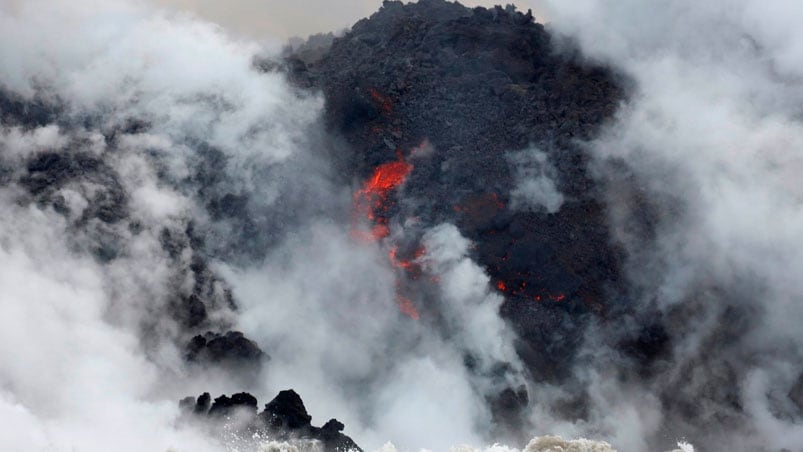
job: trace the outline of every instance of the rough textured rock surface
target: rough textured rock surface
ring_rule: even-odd
[[[218,427],[230,420],[237,418],[233,428],[244,438],[259,437],[282,441],[298,439],[320,441],[327,452],[362,451],[351,438],[342,433],[344,425],[335,419],[330,419],[321,427],[316,427],[311,424],[312,417],[308,414],[300,396],[293,389],[281,391],[272,401],[268,402],[262,412],[257,413],[257,399],[248,393],[234,394],[230,397],[223,395],[214,399],[210,406],[211,396],[207,392],[197,398],[189,397],[182,400],[179,405],[186,414],[205,421],[211,421],[212,425]]]
[[[589,139],[613,113],[623,95],[620,78],[604,67],[589,66],[560,48],[547,30],[530,15],[510,8],[473,9],[440,0],[422,0],[415,4],[386,1],[376,14],[355,24],[351,31],[334,41],[320,59],[310,61],[309,54],[286,56],[291,76],[299,85],[322,90],[327,100],[326,116],[331,128],[346,137],[354,152],[340,160],[343,177],[362,180],[376,167],[425,144],[435,149],[427,155],[410,160],[415,166],[388,217],[416,218],[423,227],[446,221],[456,223],[463,234],[477,243],[475,259],[487,269],[496,287],[507,296],[502,312],[520,335],[519,353],[537,380],[557,381],[565,376],[588,319],[595,314],[610,315],[614,307],[604,304],[620,287],[621,253],[610,242],[601,190],[587,172],[588,157],[577,140]],[[541,165],[564,199],[558,210],[547,206],[521,206],[514,193],[522,167]],[[528,161],[526,150],[546,156],[546,163]]]
[[[269,359],[256,343],[246,338],[241,332],[231,331],[222,334],[208,332],[203,335],[197,335],[190,341],[186,348],[186,358],[189,362],[201,364],[218,364],[243,370],[256,367]]]

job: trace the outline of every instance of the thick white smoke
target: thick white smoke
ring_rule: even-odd
[[[3,126],[0,135],[2,177],[9,176],[0,196],[4,218],[0,238],[3,319],[0,323],[0,357],[6,364],[0,372],[0,423],[15,427],[0,439],[2,450],[220,450],[220,445],[178,422],[177,400],[185,395],[253,390],[262,401],[291,386],[303,396],[317,425],[325,415],[341,418],[358,443],[372,449],[393,438],[405,451],[425,447],[444,450],[457,443],[481,444],[492,422],[485,398],[518,381],[520,369],[507,329],[496,313],[502,298],[492,293],[483,270],[467,257],[469,244],[452,225],[438,227],[425,234],[426,256],[417,263],[442,281],[437,291],[447,322],[439,327],[402,316],[396,305],[396,273],[383,246],[358,242],[349,233],[349,218],[314,214],[282,237],[258,265],[219,261],[215,267],[232,283],[240,313],[224,307],[209,313],[213,321],[242,330],[273,358],[254,386],[248,388],[183,366],[180,345],[186,339],[168,311],[172,292],[189,292],[194,280],[193,250],[185,247],[174,257],[164,250],[164,230],[186,231],[191,219],[207,226],[212,248],[225,248],[233,239],[226,223],[209,218],[192,183],[200,149],[213,149],[224,156],[219,171],[226,192],[247,194],[267,216],[286,187],[295,187],[332,212],[349,208],[349,188],[326,183],[327,168],[312,156],[323,101],[317,96],[298,93],[278,75],[261,73],[253,68],[253,56],[263,48],[230,38],[215,26],[130,1],[79,1],[33,1],[0,7],[0,85],[5,93],[29,101],[57,105],[60,113],[40,127]],[[85,158],[101,167],[101,175],[65,181],[54,195],[61,205],[37,204],[17,181],[24,179],[28,161],[53,154]],[[84,215],[113,180],[125,194],[126,215],[121,220],[106,222]],[[472,376],[464,364],[470,353],[480,372]],[[503,375],[491,376],[500,362],[513,366]]]
[[[796,450],[803,441],[803,426],[783,413],[787,393],[801,372],[803,337],[798,329],[803,317],[803,286],[799,277],[803,268],[803,186],[798,179],[803,166],[803,126],[801,109],[803,70],[803,7],[797,1],[643,1],[586,0],[570,2],[548,2],[548,14],[555,29],[575,39],[588,57],[610,64],[632,79],[635,88],[606,133],[588,146],[597,158],[597,173],[609,183],[613,232],[629,253],[629,278],[639,290],[639,309],[656,309],[669,319],[669,329],[677,335],[672,352],[672,366],[645,388],[618,383],[604,372],[584,376],[604,399],[599,400],[599,416],[609,416],[612,408],[629,403],[636,418],[652,422],[617,422],[604,428],[622,450],[643,450],[653,437],[688,434],[693,441],[723,450]],[[727,413],[723,406],[710,406],[709,412],[731,417],[721,424],[709,417],[705,426],[687,425],[663,411],[672,400],[691,399],[702,411],[723,385],[743,401],[742,412]],[[653,235],[643,233],[645,222],[652,225]],[[654,394],[663,392],[666,399],[656,401]]]
[[[0,403],[5,434],[0,439],[0,448],[10,451],[37,450],[107,450],[112,447],[128,450],[164,450],[175,445],[182,450],[216,450],[211,444],[194,433],[172,428],[176,410],[175,403],[153,395],[164,375],[141,353],[139,339],[132,331],[115,326],[106,319],[110,302],[106,285],[110,282],[118,282],[90,258],[74,255],[64,244],[64,221],[57,215],[34,208],[12,208],[8,191],[2,193],[4,214],[8,215],[0,233],[2,261],[0,280],[5,288],[0,300],[3,311],[0,356],[4,362]]]
[[[472,376],[464,365],[464,353],[475,353],[480,371],[490,374],[495,363],[510,362],[520,371],[509,331],[497,314],[501,297],[491,292],[486,274],[466,256],[470,244],[453,225],[441,225],[427,232],[422,241],[427,253],[419,259],[427,274],[438,278],[440,310],[448,321],[448,338],[435,333],[430,324],[405,317],[396,307],[395,276],[386,252],[375,244],[355,240],[346,229],[328,224],[314,224],[290,238],[257,269],[225,271],[243,305],[240,327],[274,356],[267,372],[265,394],[293,385],[304,396],[312,413],[331,413],[344,422],[364,447],[374,450],[390,438],[403,450],[421,449],[444,450],[462,442],[483,444],[482,432],[492,425],[484,397],[500,391],[516,379]]]
[[[8,433],[0,437],[2,450],[220,450],[214,441],[177,423],[177,400],[184,395],[239,391],[235,383],[187,372],[178,345],[184,338],[165,310],[171,293],[192,284],[192,272],[177,274],[174,267],[191,268],[192,249],[171,258],[160,243],[163,229],[186,230],[191,218],[207,226],[214,249],[232,245],[231,224],[209,218],[191,180],[200,148],[213,148],[225,157],[219,167],[225,192],[249,194],[266,218],[288,190],[311,201],[314,216],[301,209],[293,233],[275,237],[274,247],[255,266],[222,260],[214,265],[233,286],[241,312],[223,308],[209,314],[215,321],[244,331],[273,358],[251,390],[263,400],[290,386],[303,396],[316,424],[337,416],[357,442],[373,450],[391,438],[403,451],[426,447],[441,451],[460,443],[480,444],[491,421],[486,396],[518,382],[521,371],[508,330],[496,314],[501,298],[489,289],[487,275],[468,257],[470,244],[453,225],[441,225],[423,233],[424,254],[416,263],[437,281],[431,299],[445,319],[437,325],[405,318],[396,307],[398,273],[381,244],[356,242],[349,234],[349,220],[330,213],[349,209],[350,191],[327,180],[328,168],[316,156],[322,98],[297,92],[278,75],[255,71],[252,57],[265,49],[227,36],[219,27],[132,1],[8,1],[0,5],[0,87],[19,98],[61,105],[60,117],[35,128],[0,126],[0,205],[5,219],[0,226],[0,308],[0,420]],[[582,422],[562,422],[547,408],[572,390],[539,386],[531,420],[541,433],[602,437],[628,452],[666,447],[682,436],[727,450],[793,449],[803,442],[803,429],[784,396],[801,374],[803,271],[803,186],[796,180],[803,167],[803,45],[803,7],[792,1],[695,2],[586,0],[551,3],[547,14],[556,29],[577,41],[587,56],[614,65],[634,81],[630,98],[601,138],[590,144],[598,177],[608,185],[612,231],[628,253],[628,275],[638,307],[666,315],[673,338],[670,364],[660,375],[636,381],[620,378],[604,324],[593,330],[574,378],[587,389],[588,413]],[[26,163],[37,156],[54,153],[91,155],[108,165],[127,197],[128,216],[116,224],[82,219],[103,187],[99,181],[78,179],[59,188],[60,207],[38,204],[17,184]],[[512,196],[517,208],[558,210],[562,203],[542,154],[531,152],[512,157],[523,170]],[[671,401],[696,400],[710,418],[723,410],[710,385],[727,386],[741,401],[726,424],[689,425]],[[604,445],[546,440],[526,450],[606,450]],[[93,258],[122,242],[113,260]],[[511,366],[502,376],[492,374],[499,361]],[[477,371],[467,371],[466,355],[476,361]]]
[[[555,182],[556,171],[549,161],[546,153],[535,148],[522,151],[512,153],[508,158],[516,172],[516,184],[510,194],[511,202],[511,208],[520,210],[543,211],[550,213],[558,212],[564,201],[564,196],[558,189]]]
[[[228,171],[239,176],[240,189],[264,190],[265,203],[270,203],[270,185],[255,186],[246,169],[282,161],[297,152],[299,138],[319,115],[320,99],[299,97],[278,76],[259,74],[251,68],[254,45],[232,41],[214,26],[161,14],[134,2],[29,2],[0,6],[0,86],[11,95],[62,106],[62,114],[50,124],[32,129],[4,125],[0,131],[3,177],[14,179],[24,176],[26,161],[45,154],[77,155],[103,162],[102,180],[79,177],[64,184],[54,196],[64,202],[59,214],[49,205],[37,205],[13,182],[0,190],[4,220],[0,232],[3,319],[0,326],[0,358],[5,363],[0,374],[0,401],[4,431],[0,443],[1,450],[220,450],[214,441],[177,425],[177,398],[207,386],[185,373],[180,352],[168,338],[176,336],[176,325],[164,312],[172,290],[189,282],[175,279],[174,265],[159,242],[162,228],[185,228],[188,217],[199,212],[191,195],[163,183],[185,179],[192,156],[189,144],[205,142],[228,155]],[[96,195],[109,187],[110,180],[117,180],[127,199],[127,217],[116,223],[81,218]],[[96,245],[105,241],[120,247],[111,262],[98,261]],[[148,132],[108,133],[132,121],[148,123]],[[226,310],[211,314],[224,323],[236,320]],[[179,258],[189,263],[191,254]]]

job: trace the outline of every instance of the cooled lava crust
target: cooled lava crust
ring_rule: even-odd
[[[429,156],[414,159],[414,168],[396,194],[398,200],[386,215],[395,219],[415,218],[423,228],[451,221],[476,244],[475,259],[486,268],[495,287],[506,296],[501,314],[514,326],[521,340],[516,348],[536,380],[557,380],[564,376],[590,317],[612,313],[609,301],[620,288],[622,253],[610,242],[600,185],[588,175],[589,156],[580,143],[593,137],[612,116],[624,95],[624,80],[605,67],[592,65],[571,50],[571,43],[560,41],[531,16],[511,8],[473,9],[441,0],[422,0],[412,5],[386,1],[377,13],[355,24],[349,33],[328,42],[320,37],[288,53],[285,59],[292,79],[301,87],[322,90],[326,100],[326,120],[331,130],[347,138],[352,153],[334,157],[345,180],[366,180],[376,167],[393,161],[426,143],[435,149]],[[566,200],[555,214],[536,209],[513,209],[509,197],[515,183],[516,164],[510,158],[511,153],[534,147],[547,154],[555,172],[556,185]]]

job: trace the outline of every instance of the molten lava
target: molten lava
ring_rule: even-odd
[[[399,251],[398,246],[393,246],[389,252],[389,258],[392,265],[396,268],[405,271],[409,277],[415,280],[421,276],[422,271],[420,266],[416,261],[425,254],[425,249],[422,245],[414,251],[413,255],[408,258],[399,257]],[[397,304],[400,311],[416,321],[420,318],[420,314],[411,300],[402,294],[402,287],[397,280]]]
[[[352,231],[355,236],[373,241],[377,241],[389,235],[387,212],[393,203],[390,197],[393,191],[401,185],[412,170],[413,165],[405,161],[404,157],[399,153],[398,159],[381,165],[375,169],[373,174],[354,195],[354,206],[355,216]],[[363,218],[368,220],[373,224],[370,232],[360,231],[357,223]]]
[[[422,246],[416,249],[411,258],[407,259],[398,258],[398,247],[394,246],[389,253],[390,260],[394,267],[406,270],[414,279],[417,279],[421,272],[420,266],[415,261],[422,257],[426,251],[424,247]]]
[[[532,298],[534,301],[539,302],[545,299],[555,302],[561,302],[567,299],[566,295],[562,293],[555,294],[547,293],[545,297],[539,294],[529,295],[526,291],[527,284],[523,280],[518,287],[509,285],[506,281],[498,280],[496,283],[496,288],[503,293],[524,298]]]
[[[354,195],[353,204],[354,215],[352,223],[352,236],[365,241],[374,242],[381,240],[390,235],[388,213],[394,203],[391,196],[396,189],[403,184],[407,177],[413,169],[413,165],[407,162],[399,151],[397,160],[385,163],[377,167],[371,176]],[[425,249],[419,248],[410,258],[402,259],[398,257],[398,247],[394,246],[389,253],[389,259],[393,267],[403,270],[413,279],[417,279],[421,272],[420,268],[414,261],[423,255]],[[397,281],[397,297],[396,301],[400,311],[414,320],[419,320],[420,316],[413,302],[401,293],[401,284]],[[370,231],[364,231],[360,226],[366,219],[370,225]]]

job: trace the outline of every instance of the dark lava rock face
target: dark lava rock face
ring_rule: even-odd
[[[413,5],[387,0],[376,14],[355,24],[348,34],[334,39],[328,52],[312,62],[308,54],[287,57],[291,77],[299,85],[323,90],[327,103],[326,116],[329,126],[347,139],[354,152],[335,158],[346,180],[363,180],[379,165],[405,155],[414,166],[389,217],[417,219],[422,228],[450,221],[476,243],[475,259],[486,268],[497,288],[507,296],[502,312],[522,338],[517,350],[537,380],[554,380],[565,376],[588,319],[594,313],[609,315],[611,308],[604,302],[620,289],[621,252],[611,245],[600,188],[587,172],[588,157],[577,143],[592,137],[607,118],[611,117],[624,94],[617,77],[606,68],[591,66],[557,48],[551,35],[530,15],[509,8],[473,9],[441,0],[422,0]],[[547,157],[553,181],[565,200],[557,211],[517,206],[511,194],[523,164],[513,153],[534,147]],[[412,149],[423,147],[435,148],[429,155],[409,157]]]
[[[203,335],[197,335],[190,341],[186,348],[186,358],[190,363],[207,364],[219,364],[244,371],[251,367],[256,371],[261,364],[269,359],[256,343],[246,338],[241,332],[230,331],[223,335],[209,331]]]
[[[301,397],[294,390],[283,390],[272,401],[267,404],[262,412],[257,413],[257,399],[248,393],[239,393],[231,396],[221,395],[212,402],[209,393],[204,393],[196,399],[190,396],[182,400],[179,405],[186,414],[198,419],[211,421],[210,425],[218,427],[230,420],[237,419],[234,427],[242,438],[263,437],[281,441],[297,439],[320,441],[328,452],[362,451],[351,438],[343,434],[344,424],[332,418],[321,427],[311,426],[312,418],[307,412]]]

